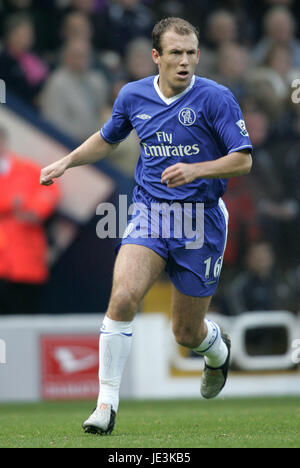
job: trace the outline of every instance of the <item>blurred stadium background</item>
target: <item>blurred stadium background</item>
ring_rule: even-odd
[[[201,55],[197,73],[228,86],[239,100],[254,147],[254,167],[250,176],[231,180],[225,199],[230,215],[229,235],[221,283],[211,309],[221,326],[232,334],[234,344],[231,377],[223,395],[239,396],[300,394],[300,241],[300,49],[299,10],[296,0],[46,0],[1,0],[0,5],[0,73],[1,85],[0,132],[0,401],[33,401],[53,399],[94,398],[98,391],[97,372],[98,330],[109,299],[117,239],[100,239],[96,237],[97,207],[101,202],[119,203],[119,194],[130,197],[134,184],[134,169],[140,151],[134,131],[111,157],[93,166],[70,171],[57,185],[55,192],[38,187],[37,169],[64,155],[98,129],[109,116],[118,91],[125,83],[156,73],[151,56],[151,31],[155,21],[165,16],[182,16],[200,27]],[[171,285],[163,275],[143,301],[137,316],[134,346],[122,386],[122,396],[128,398],[198,397],[202,358],[184,353],[171,338],[169,316]]]

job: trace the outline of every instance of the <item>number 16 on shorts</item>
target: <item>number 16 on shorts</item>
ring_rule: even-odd
[[[223,256],[220,256],[213,264],[213,257],[211,257],[207,258],[204,262],[205,266],[205,279],[209,279],[213,277],[212,276],[216,279],[220,277],[223,261]]]

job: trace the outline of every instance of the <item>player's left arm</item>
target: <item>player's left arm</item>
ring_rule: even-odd
[[[215,160],[189,164],[185,163],[178,163],[167,168],[162,174],[161,182],[167,184],[168,188],[173,188],[190,183],[197,179],[204,178],[204,179],[217,178],[229,178],[236,177],[248,174],[251,170],[252,164],[252,157],[249,150],[246,149],[234,152]]]

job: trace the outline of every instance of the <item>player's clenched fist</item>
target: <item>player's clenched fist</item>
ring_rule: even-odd
[[[67,165],[65,160],[60,160],[42,169],[40,179],[40,184],[43,185],[48,186],[53,184],[54,183],[53,179],[61,177],[67,169]]]
[[[162,174],[161,178],[161,182],[167,184],[168,188],[173,188],[193,182],[197,176],[195,170],[195,164],[178,163],[168,167]]]

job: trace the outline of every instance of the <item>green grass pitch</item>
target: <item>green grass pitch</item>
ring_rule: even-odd
[[[7,448],[210,448],[261,448],[265,447],[276,448],[300,448],[300,397],[282,398],[220,399],[211,401],[199,400],[132,401],[121,401],[115,431],[109,436],[100,436],[85,434],[81,428],[81,423],[89,416],[94,404],[90,402],[52,402],[32,404],[0,404],[0,448]]]

